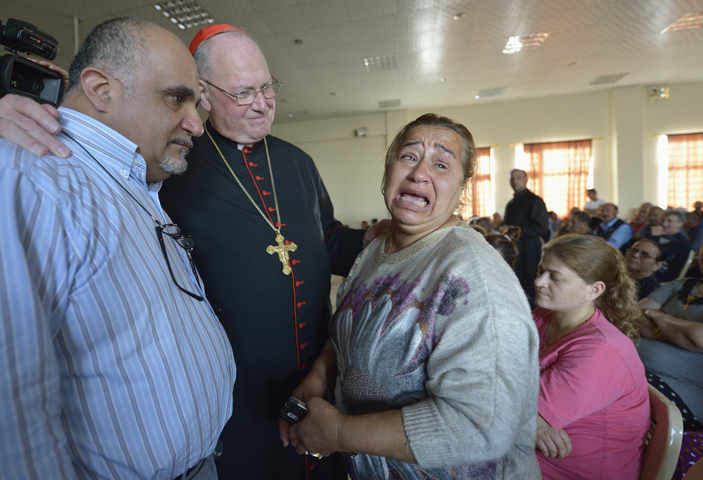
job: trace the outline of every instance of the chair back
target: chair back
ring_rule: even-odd
[[[646,439],[640,476],[640,480],[670,480],[675,470],[680,453],[683,433],[683,423],[681,413],[675,405],[653,386],[648,385],[651,414],[651,423]]]

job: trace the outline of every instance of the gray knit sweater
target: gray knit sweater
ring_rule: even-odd
[[[330,336],[337,355],[338,375],[336,391],[337,407],[347,414],[359,414],[401,408],[406,434],[418,465],[370,455],[359,455],[348,461],[351,479],[425,478],[450,479],[526,479],[541,478],[534,452],[539,381],[538,364],[538,337],[526,300],[515,275],[491,246],[477,232],[463,224],[436,231],[398,253],[388,255],[383,252],[386,237],[378,238],[361,253],[339,292],[338,309],[330,324]]]

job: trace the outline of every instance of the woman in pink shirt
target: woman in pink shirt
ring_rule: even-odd
[[[650,421],[650,410],[645,372],[632,340],[637,337],[636,323],[640,315],[636,306],[637,297],[635,286],[627,271],[623,256],[599,237],[579,235],[565,235],[545,244],[535,284],[537,309],[532,312],[540,337],[540,390],[538,408],[537,454],[544,479],[638,479],[645,437]]]

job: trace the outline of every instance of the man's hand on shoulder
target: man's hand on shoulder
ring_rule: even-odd
[[[70,157],[71,153],[67,147],[53,136],[61,130],[61,126],[58,121],[59,113],[57,109],[49,105],[41,105],[32,99],[18,95],[8,94],[0,99],[0,136],[23,148],[28,150],[38,155],[44,155],[50,152],[55,155],[64,158]]]
[[[390,227],[391,221],[388,219],[384,219],[373,225],[367,229],[363,239],[363,246],[364,248],[372,241],[377,237],[390,231]]]

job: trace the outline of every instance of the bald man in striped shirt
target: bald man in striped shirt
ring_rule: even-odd
[[[195,242],[176,227],[161,208],[157,194],[163,180],[184,170],[192,138],[204,131],[196,109],[199,100],[198,71],[187,49],[174,34],[138,19],[117,19],[98,26],[85,41],[72,63],[67,98],[59,110],[63,131],[58,137],[73,149],[72,157],[38,156],[0,140],[0,406],[0,462],[3,479],[216,479],[213,457],[220,432],[231,414],[235,365],[228,338],[210,306],[190,257]]]

